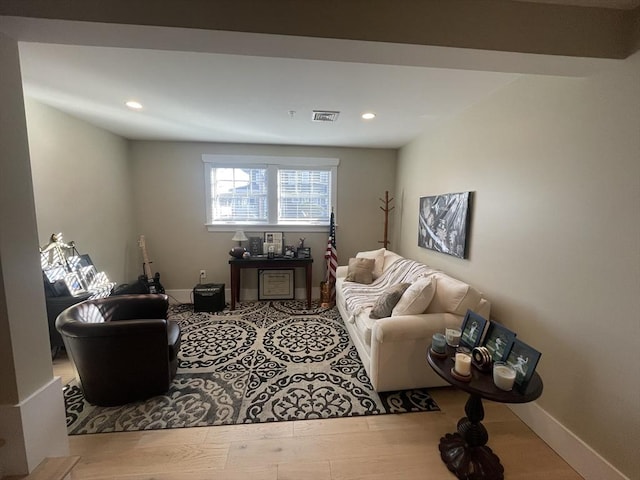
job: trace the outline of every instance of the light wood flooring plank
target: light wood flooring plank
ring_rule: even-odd
[[[135,432],[70,436],[70,452],[81,457],[71,474],[72,480],[359,480],[456,480],[439,458],[438,444],[441,437],[456,430],[457,421],[465,415],[464,408],[468,395],[453,388],[437,388],[430,391],[442,411],[332,419]],[[489,445],[502,460],[507,480],[537,480],[544,478],[559,480],[580,480],[580,476],[504,405],[493,402],[484,402],[485,416],[483,422],[489,433]]]
[[[335,460],[331,461],[332,480],[365,480],[414,479],[443,480],[455,480],[442,461],[437,450],[430,449],[424,451],[422,455],[399,455],[365,456],[354,459]]]
[[[31,474],[27,475],[19,475],[15,476],[1,477],[2,473],[0,469],[0,478],[3,478],[7,480],[64,480],[79,460],[79,456],[68,456],[66,457],[50,457],[46,458],[35,468]]]
[[[321,462],[307,462],[284,463],[278,465],[278,473],[277,480],[299,480],[303,479],[324,480],[332,480],[330,461],[323,461]]]
[[[127,475],[112,477],[107,477],[111,480],[211,480],[278,480],[278,467],[275,465],[269,465],[262,467],[251,467],[235,469],[213,470],[187,471],[177,473],[162,473],[131,475]]]
[[[105,455],[100,452],[82,455],[80,461],[72,472],[72,479],[94,479],[111,478],[134,474],[179,474],[190,471],[221,470],[225,468],[228,448],[220,445],[192,444],[188,445],[176,445],[147,448],[136,448],[110,456]]]
[[[186,444],[199,444],[204,443],[212,427],[199,427],[197,428],[183,428],[173,429],[153,430],[141,432],[136,446],[144,448]]]
[[[353,458],[364,456],[373,457],[382,455],[423,454],[425,447],[436,445],[442,433],[436,430],[418,429],[391,429],[375,431],[351,432],[331,435],[302,436],[291,439],[268,440],[232,443],[229,450],[228,465],[260,464],[269,460],[279,463],[287,463],[295,460],[307,462]]]
[[[250,424],[244,424],[224,426],[207,427],[207,435],[205,441],[207,443],[229,443],[235,441],[249,440],[270,439],[293,437],[294,433],[294,422],[266,422],[268,423]]]
[[[85,455],[97,454],[105,456],[114,456],[120,453],[130,451],[138,445],[143,432],[119,432],[112,433],[85,435],[72,435],[68,436],[70,448],[74,455],[87,456]]]
[[[322,420],[308,420],[291,422],[293,426],[295,436],[303,436],[324,435],[339,434],[353,432],[365,432],[369,430],[368,417],[350,417],[346,418],[341,418]]]

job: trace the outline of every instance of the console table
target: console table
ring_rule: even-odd
[[[504,480],[504,469],[499,459],[486,444],[488,440],[488,432],[481,422],[484,417],[482,398],[504,403],[525,403],[535,400],[542,394],[543,383],[536,371],[524,390],[518,390],[516,385],[512,391],[499,390],[494,384],[491,371],[483,372],[472,366],[472,379],[467,382],[458,380],[450,374],[454,364],[455,349],[447,346],[447,355],[444,359],[433,355],[429,346],[427,357],[428,363],[438,375],[457,388],[470,394],[465,406],[466,416],[458,421],[456,433],[448,434],[441,438],[439,448],[443,462],[459,479],[481,479]]]
[[[251,257],[246,259],[237,259],[233,258],[229,260],[230,267],[231,287],[231,302],[230,309],[235,310],[236,301],[239,301],[240,287],[240,274],[242,269],[273,269],[296,268],[304,268],[305,270],[307,308],[311,308],[312,269],[313,258],[300,258],[278,257],[273,258],[261,257]]]

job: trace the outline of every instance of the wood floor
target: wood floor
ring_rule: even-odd
[[[70,475],[72,480],[96,479],[129,480],[327,480],[391,480],[456,480],[439,458],[438,441],[443,434],[455,431],[458,419],[464,415],[465,394],[452,388],[440,388],[430,391],[442,411],[395,415],[383,415],[351,418],[149,431],[70,436],[70,454],[81,457]],[[489,432],[489,445],[501,459],[507,480],[538,480],[542,478],[557,480],[573,480],[582,478],[505,406],[492,402],[484,402],[485,418],[483,423]],[[64,355],[54,361],[54,372],[63,378],[63,384],[74,376]]]

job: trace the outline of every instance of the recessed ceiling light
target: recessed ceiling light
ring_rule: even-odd
[[[363,113],[362,116],[363,119],[368,120],[372,119],[376,117],[376,114],[371,112],[366,112],[368,113]]]
[[[140,110],[143,108],[142,104],[136,101],[127,101],[125,104],[127,107],[133,110]]]

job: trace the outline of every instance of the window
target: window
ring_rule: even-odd
[[[338,159],[318,158],[204,155],[207,206],[206,211],[206,223],[210,226],[233,225],[324,226],[328,225],[331,211],[335,207]]]

